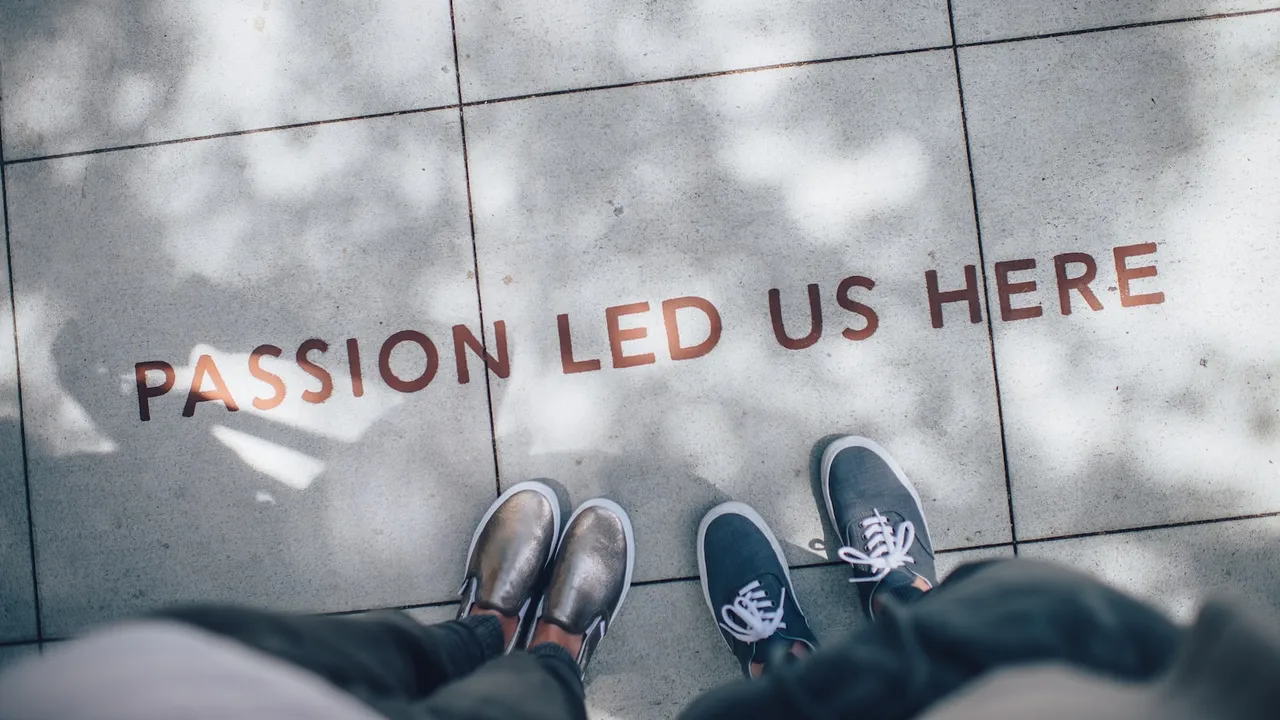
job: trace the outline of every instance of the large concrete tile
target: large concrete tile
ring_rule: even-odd
[[[1280,7],[1276,0],[1074,0],[1070,2],[1058,2],[1054,0],[952,0],[957,42],[964,43],[1048,34],[1155,21],[1202,17],[1210,15]]]
[[[637,523],[637,580],[695,575],[693,537],[701,515],[720,500],[738,499],[756,506],[777,532],[794,564],[823,561],[825,554],[809,550],[824,537],[813,472],[815,445],[830,434],[855,432],[877,438],[897,457],[926,498],[936,539],[942,548],[1006,541],[1009,528],[987,333],[963,308],[948,307],[943,329],[932,328],[924,272],[937,267],[946,286],[962,284],[964,265],[978,262],[952,68],[946,51],[580,94],[466,109],[485,320],[505,322],[513,357],[509,378],[492,386],[503,483],[546,476],[562,482],[574,504],[601,493],[622,502]],[[699,296],[715,306],[723,327],[718,344],[704,357],[672,361],[660,304],[684,296]],[[789,337],[811,334],[806,285],[817,284],[824,329],[812,347],[786,350],[775,337],[768,293],[776,288]],[[868,329],[864,316],[837,305],[837,287],[850,275],[873,279],[874,289],[852,288],[849,298],[873,307],[879,324],[870,338],[850,340]],[[710,320],[696,308],[678,311],[680,348],[692,347],[710,336]],[[558,331],[557,314],[567,314],[574,362],[600,361],[599,371],[565,373]],[[611,360],[606,308],[648,302],[648,311],[618,317],[621,360]],[[629,357],[656,354],[652,364],[626,368]]]
[[[1123,533],[1020,545],[1022,556],[1054,560],[1081,568],[1122,590],[1142,598],[1163,609],[1181,622],[1191,621],[1204,600],[1214,595],[1232,595],[1261,610],[1272,612],[1280,609],[1280,571],[1275,562],[1276,549],[1280,544],[1280,518],[1272,517]]]
[[[592,719],[663,720],[672,717],[702,692],[742,677],[736,661],[729,652],[705,602],[700,583],[697,579],[634,587],[613,630],[601,646],[588,671],[587,702]],[[847,580],[850,572],[846,565],[794,568],[791,577],[807,619],[820,641],[831,643],[866,622],[861,612],[856,589]],[[941,554],[938,559],[939,573],[944,576],[958,564],[979,558],[1011,556],[1008,548]]]
[[[644,3],[578,0],[514,0],[498,3],[481,0],[455,0],[463,98],[469,101],[702,73],[782,63],[947,45],[951,41],[945,0],[866,0],[855,3],[832,0],[769,2],[762,0],[711,0],[695,3],[668,0]]]
[[[24,471],[23,465],[16,349],[13,331],[13,319],[7,263],[0,263],[0,642],[36,639],[37,631]]]
[[[458,383],[450,327],[460,323],[479,333],[457,113],[441,112],[179,144],[8,167],[9,208],[40,590],[47,633],[59,637],[83,625],[171,601],[220,600],[318,612],[429,603],[453,597],[472,528],[494,496],[495,485],[486,396],[478,363],[468,384]],[[435,374],[424,389],[393,390],[380,367],[380,349],[401,330],[425,333],[436,348]],[[151,360],[174,367],[175,389],[148,401],[149,420],[142,421],[134,364]],[[411,342],[396,346],[387,363],[394,378],[410,382],[428,367],[424,351]],[[215,367],[239,410],[232,414],[220,399],[196,403],[184,418],[193,379],[207,396],[219,391],[209,368]],[[319,369],[302,370],[294,355],[310,338],[326,341],[331,349],[306,355]],[[260,357],[260,379],[252,375],[250,355],[263,343],[279,347],[283,357]],[[352,378],[349,338],[358,342],[361,394]],[[144,377],[148,388],[160,388],[165,374],[155,369]]]
[[[1280,13],[966,49],[961,57],[986,258],[993,263],[1032,259],[1037,267],[1008,274],[1009,283],[1038,282],[1033,292],[1008,296],[1011,308],[1042,306],[1043,316],[995,323],[995,336],[1017,531],[1030,538],[1280,510],[1280,324],[1280,292],[1274,280],[1280,272],[1280,208],[1273,193],[1280,176]],[[1079,251],[1096,260],[1096,280],[1089,286],[1102,310],[1092,311],[1080,291],[1070,290],[1071,315],[1062,314],[1054,257]],[[1116,270],[1115,248],[1142,246],[1125,262],[1127,281]],[[993,309],[1001,302],[993,266],[988,274]],[[1084,275],[1086,264],[1063,265],[1069,278]]]
[[[457,102],[449,0],[368,0],[358,3],[309,3],[304,0],[175,3],[162,0],[96,0],[92,2],[45,2],[41,0],[12,0],[0,15],[0,86],[6,101],[3,130],[8,159],[318,120],[435,106]]]

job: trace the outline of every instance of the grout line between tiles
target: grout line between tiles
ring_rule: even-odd
[[[1100,536],[1130,534],[1143,532],[1275,517],[1280,517],[1280,511],[1264,513],[1143,526],[1085,533],[1061,535],[1022,540],[1018,544],[1039,544]],[[457,598],[438,601],[398,606],[387,606],[317,613],[317,615],[329,617],[341,617],[385,610],[407,611],[445,607],[456,605]],[[937,550],[937,556],[965,552],[1013,547],[1013,542],[1005,543],[994,543],[957,547]],[[632,582],[633,587],[658,586],[686,582],[695,582],[701,579],[695,575]],[[45,637],[40,640],[0,641],[0,647],[28,645],[61,641],[66,638],[54,637]],[[844,566],[844,561],[837,560],[804,565],[788,565],[793,570]]]
[[[1058,38],[1097,33],[1144,28],[1148,27],[1225,19],[1273,13],[1280,13],[1280,7],[1231,12],[1207,15],[1158,20],[1144,21],[1114,25],[1038,34],[1001,39],[977,41],[956,44],[958,48],[978,47]]]
[[[760,72],[850,61],[916,54],[950,49],[952,45],[942,45],[907,49],[797,61],[668,77],[547,91],[464,102],[466,107],[504,103],[548,97],[589,92],[647,86]]]
[[[1175,522],[1152,525],[1068,534],[1038,537],[1019,540],[1019,544],[1040,544],[1052,542],[1115,535],[1131,534],[1140,532],[1182,528],[1230,522],[1280,517],[1280,511],[1268,512],[1208,519]]]
[[[502,491],[491,382],[491,373],[488,361],[487,329],[485,324],[481,283],[469,164],[469,158],[465,122],[465,106],[462,102],[461,77],[455,12],[453,0],[450,0],[450,16],[457,97],[459,101],[457,105],[462,149],[469,226],[473,259],[473,272],[476,295],[482,352],[482,362],[495,478],[495,497],[501,496]]]
[[[956,43],[953,28],[951,44],[910,49],[816,59],[620,83],[572,88],[465,102],[461,102],[459,65],[457,61],[457,39],[454,31],[455,75],[459,85],[458,104],[453,104],[302,122],[172,139],[36,156],[3,161],[7,165],[12,165],[223,138],[322,125],[452,109],[509,102],[562,95],[659,84],[814,65],[955,49],[989,46],[1157,26],[1216,20],[1273,13],[1280,13],[1280,7],[1140,22],[991,40]],[[451,23],[453,23],[453,11],[451,2]]]
[[[461,102],[460,65],[457,61],[458,55],[456,32],[454,32],[455,78],[458,90],[458,103],[413,109],[327,119],[163,140],[35,156],[4,161],[5,165],[13,165],[185,143],[332,124],[485,105],[506,103],[536,98],[669,83],[805,66],[945,50],[952,46],[948,45],[798,61],[768,65],[595,86],[589,86],[473,101]]]
[[[424,113],[455,108],[456,104],[445,105],[352,116],[294,123],[250,129],[155,141],[30,157],[4,161],[4,165],[14,165],[67,158],[195,142],[317,126]]]
[[[994,328],[988,284],[979,208],[967,116],[966,105],[962,82],[958,47],[955,43],[955,26],[952,0],[947,0],[947,11],[952,40],[952,51],[956,84],[959,102],[965,153],[970,186],[972,206],[978,249],[983,299],[990,351],[1002,461],[1004,475],[1010,534],[1014,554],[1018,555],[1018,542],[1007,441],[994,334]]]
[[[348,610],[320,613],[324,616],[335,617],[354,615],[389,610],[407,611],[436,608],[440,607],[455,606],[459,602],[457,598],[453,598],[448,600],[416,604],[365,609]]]
[[[9,281],[10,319],[14,342],[14,361],[18,426],[26,507],[33,600],[33,608],[35,616],[36,642],[44,639],[42,610],[39,590],[34,527],[23,397],[16,314],[15,280],[13,270],[7,190],[7,172],[3,162],[3,123],[0,117],[0,193],[3,197],[3,219],[6,261]],[[3,103],[0,103],[0,116],[3,112]]]
[[[20,641],[0,641],[0,649],[30,647],[34,647],[38,649],[42,641],[36,640],[24,640]]]
[[[938,550],[935,555],[942,555],[973,551],[1013,547],[1013,542],[994,543]],[[633,587],[652,586],[684,582],[700,581],[700,577],[695,575],[632,582]],[[847,564],[844,560],[830,560],[809,564],[788,564],[789,570],[802,570],[820,568],[840,567]]]
[[[442,607],[457,604],[456,598],[442,601],[400,606],[347,610],[321,613],[326,616],[340,616],[360,614],[380,610],[409,610]],[[1011,547],[1012,543],[991,543],[938,550],[936,554],[941,555],[971,551]],[[694,581],[698,581],[700,577],[696,576],[682,576],[633,582],[632,587],[638,587]],[[847,564],[840,560],[801,565],[789,565],[793,570],[827,567],[836,567]]]

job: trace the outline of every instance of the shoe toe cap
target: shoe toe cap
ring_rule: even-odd
[[[545,615],[570,632],[576,633],[585,632],[595,618],[602,616],[609,618],[620,600],[625,588],[629,555],[632,551],[625,521],[609,509],[601,507],[588,507],[579,513],[567,529],[557,558],[546,601]]]
[[[548,558],[555,539],[554,510],[546,497],[536,491],[523,491],[514,495],[497,508],[478,538],[467,575],[478,579],[477,601],[484,606],[496,608],[506,613],[515,613],[529,596]]]

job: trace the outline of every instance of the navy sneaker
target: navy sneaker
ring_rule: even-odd
[[[726,502],[710,510],[699,525],[697,544],[699,569],[706,601],[729,648],[737,658],[745,676],[750,677],[751,662],[761,662],[767,668],[773,664],[789,662],[797,658],[791,650],[798,641],[813,651],[817,643],[795,596],[786,561],[777,540],[757,512],[741,502]]]
[[[922,592],[920,578],[931,588],[937,584],[934,551],[919,496],[896,461],[878,444],[865,438],[850,436],[833,441],[825,450],[822,458],[821,477],[828,514],[842,544],[837,556],[854,567],[851,582],[858,583],[864,611],[874,620],[875,603],[884,594],[905,602],[918,598]]]

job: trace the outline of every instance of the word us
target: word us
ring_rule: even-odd
[[[716,347],[724,330],[720,314],[713,302],[694,295],[663,300],[660,305],[670,360],[683,361],[703,357]],[[378,376],[386,386],[400,393],[416,393],[428,387],[438,374],[441,360],[435,342],[423,332],[410,329],[393,333],[380,344],[377,357]],[[1072,315],[1075,295],[1091,312],[1105,309],[1092,288],[1098,273],[1098,261],[1088,253],[1070,252],[1052,257],[1059,313]],[[995,262],[993,269],[1001,321],[1008,322],[1042,317],[1045,309],[1039,304],[1015,304],[1015,297],[1037,291],[1037,281],[1012,277],[1038,267],[1034,258]],[[650,312],[650,302],[638,302],[605,308],[604,315],[612,368],[622,369],[656,363],[655,353],[628,353],[625,343],[647,338],[649,329],[643,326],[623,327],[623,318]],[[505,321],[494,322],[496,357],[489,354],[467,325],[455,325],[451,331],[457,383],[469,384],[468,352],[474,353],[495,376],[506,379],[511,369]],[[964,287],[943,290],[937,270],[925,271],[925,286],[932,328],[944,328],[944,306],[957,302],[966,306],[971,324],[983,322],[981,292],[976,265],[963,267]],[[1155,265],[1131,266],[1129,260],[1156,252],[1154,242],[1113,248],[1112,253],[1120,305],[1125,308],[1164,303],[1163,292],[1134,294],[1130,282],[1158,275]],[[773,334],[781,347],[799,351],[818,343],[824,331],[820,286],[815,283],[807,285],[810,325],[805,335],[795,336],[784,326],[780,289],[769,289],[767,300]],[[240,410],[212,355],[204,354],[197,358],[181,415],[192,418],[199,403],[218,401],[230,412]],[[834,298],[840,307],[860,318],[859,327],[846,327],[839,333],[850,342],[871,339],[881,325],[873,307],[852,297],[855,290],[873,291],[876,283],[870,278],[854,274],[838,282]],[[323,403],[335,393],[334,375],[313,358],[330,350],[327,341],[315,338],[303,341],[292,355],[298,368],[315,381],[315,386],[301,390],[301,400],[313,404]],[[253,350],[248,357],[248,372],[263,385],[262,392],[251,399],[252,407],[266,412],[282,404],[289,391],[283,377],[262,367],[262,357],[281,358],[284,348],[264,343]],[[151,420],[150,401],[173,391],[178,376],[173,365],[163,361],[143,361],[134,365],[140,421]],[[602,370],[601,358],[581,358],[575,355],[569,314],[556,316],[562,372],[567,375]],[[365,395],[365,377],[359,339],[346,339],[347,365],[344,373],[353,398]],[[414,377],[402,377],[393,370],[391,356],[402,345],[418,347],[424,358],[424,369]],[[681,311],[702,313],[710,327],[706,339],[686,345],[679,321]]]

